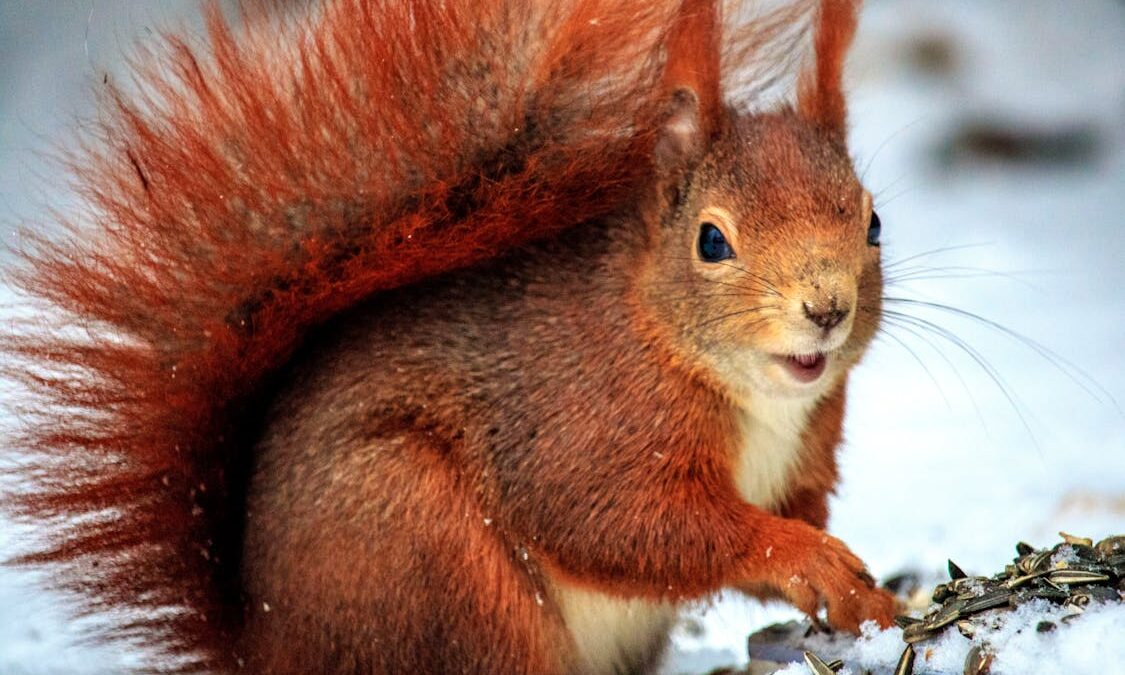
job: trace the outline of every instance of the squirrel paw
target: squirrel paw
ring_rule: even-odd
[[[884,589],[878,588],[861,559],[852,553],[841,540],[820,532],[820,540],[811,548],[800,569],[781,585],[781,590],[796,607],[814,619],[822,603],[827,606],[828,623],[833,628],[859,634],[859,624],[873,619],[881,628],[891,627],[896,611],[896,601],[893,595]]]

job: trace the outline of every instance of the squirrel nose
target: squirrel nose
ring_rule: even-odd
[[[830,330],[838,325],[847,317],[850,310],[848,307],[841,308],[837,306],[835,298],[833,299],[829,308],[821,311],[817,311],[807,302],[802,303],[805,316],[817,326],[826,331]]]

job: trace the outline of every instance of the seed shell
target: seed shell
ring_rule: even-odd
[[[820,658],[811,652],[807,651],[803,653],[805,661],[811,672],[815,675],[835,675],[834,671]]]
[[[966,658],[964,666],[964,675],[987,675],[990,671],[991,665],[994,657],[992,653],[984,650],[980,645],[976,645],[971,649]]]
[[[950,559],[947,562],[948,572],[951,580],[955,580],[964,578],[968,576],[963,570]]]
[[[954,622],[962,616],[962,608],[965,606],[966,602],[962,600],[954,600],[947,603],[938,611],[936,615],[927,621],[923,626],[928,630],[937,630]]]
[[[914,671],[914,666],[915,654],[912,646],[908,644],[900,657],[898,662],[894,671],[894,675],[912,675]]]
[[[931,629],[924,623],[918,623],[907,626],[903,630],[903,640],[908,644],[912,644],[926,640],[936,635],[939,631],[935,629]]]
[[[1012,589],[1017,588],[1035,579],[1045,576],[1050,573],[1050,570],[1043,570],[1041,571],[1028,573],[1022,576],[1014,577],[1004,583],[1005,587]]]
[[[1125,535],[1117,535],[1108,537],[1098,542],[1095,547],[1103,556],[1110,556],[1117,553],[1125,553]]]
[[[973,614],[990,609],[1003,606],[1007,606],[1013,593],[1008,590],[1001,589],[986,594],[974,600],[969,601],[962,609],[962,613],[966,615]]]
[[[1107,602],[1116,601],[1120,599],[1118,592],[1114,589],[1102,586],[1086,586],[1081,589],[1072,591],[1071,596],[1069,600],[1079,604],[1087,604],[1092,601],[1103,602]]]
[[[935,588],[932,598],[934,602],[942,602],[955,594],[948,584],[942,583],[944,584],[938,584]]]
[[[1063,532],[1060,531],[1059,534],[1063,539],[1066,544],[1079,544],[1087,546],[1092,546],[1093,542],[1090,538],[1080,537]]]
[[[949,586],[950,590],[957,594],[963,593],[969,591],[974,591],[982,587],[986,587],[990,584],[990,580],[986,577],[978,576],[965,576],[949,582]]]
[[[1068,584],[1072,585],[1077,584],[1099,583],[1110,580],[1108,575],[1077,569],[1060,569],[1051,572],[1047,577],[1047,581],[1059,584]]]

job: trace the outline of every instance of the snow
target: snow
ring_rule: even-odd
[[[973,621],[978,628],[971,641],[950,626],[942,635],[931,640],[915,644],[915,672],[962,673],[967,654],[973,646],[987,646],[996,654],[992,669],[993,675],[1023,675],[1029,673],[1044,675],[1104,672],[1105,663],[1115,663],[1125,631],[1125,614],[1120,605],[1092,604],[1077,620],[1062,622],[1062,617],[1070,615],[1072,610],[1043,601],[1034,601],[1008,613],[988,612],[981,621]],[[812,639],[812,651],[820,655],[827,654],[843,660],[852,668],[889,671],[898,661],[904,649],[900,628],[881,631],[871,623],[856,644],[842,648],[840,642],[829,639]],[[1051,621],[1056,627],[1048,632],[1040,632],[1035,628],[1042,621]]]
[[[1122,353],[1125,315],[1125,42],[1125,11],[1117,0],[868,0],[850,67],[852,146],[883,221],[884,256],[892,262],[944,247],[948,249],[904,264],[941,268],[893,290],[896,295],[940,302],[981,314],[1046,346],[1059,356],[1047,358],[1026,345],[962,317],[910,307],[974,346],[1002,379],[1011,401],[973,360],[934,336],[893,329],[877,343],[851,382],[845,446],[841,454],[842,486],[832,505],[831,530],[866,560],[877,577],[912,568],[939,578],[951,557],[969,573],[994,573],[1010,561],[1016,541],[1053,546],[1060,530],[1096,539],[1125,531],[1125,363]],[[61,1],[49,3],[0,3],[0,210],[0,224],[42,219],[42,204],[65,205],[65,193],[48,191],[59,179],[38,154],[68,137],[74,115],[91,114],[91,87],[103,68],[121,74],[117,53],[168,17],[194,14],[196,2]],[[80,624],[65,619],[59,597],[35,588],[34,577],[0,572],[0,673],[118,673],[138,656],[78,643]],[[1004,624],[973,637],[999,647],[994,673],[1101,673],[1100,663],[1125,663],[1125,608],[1092,606],[1079,619],[1038,634],[1035,607],[1015,610]],[[796,611],[777,603],[763,605],[729,593],[697,606],[676,633],[665,673],[704,672],[714,667],[746,664],[745,636],[768,623],[798,618]],[[981,120],[1016,129],[1051,129],[1075,124],[1096,140],[1089,156],[1055,165],[982,160],[953,149],[950,139],[961,123]],[[959,672],[971,642],[951,628],[937,641],[921,643],[918,664],[936,672]],[[852,654],[853,666],[890,668],[903,650],[897,629],[864,634]],[[924,66],[915,49],[920,40],[949,47],[950,63]],[[24,533],[8,524],[0,525],[0,552],[10,552]],[[783,672],[807,674],[799,664]]]
[[[1073,548],[1068,545],[1062,547],[1054,554],[1050,557],[1050,565],[1053,567],[1063,566],[1069,563],[1077,562],[1080,560]]]

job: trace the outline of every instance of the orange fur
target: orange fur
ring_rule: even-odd
[[[721,32],[720,5],[712,0],[684,0],[679,14],[670,32],[667,43],[669,52],[678,55],[665,67],[665,88],[670,91],[683,87],[695,92],[699,99],[699,117],[703,124],[702,135],[710,139],[718,130],[714,128],[720,117],[723,104],[721,86]]]
[[[815,122],[824,129],[841,137],[845,134],[846,108],[842,79],[844,61],[856,28],[858,0],[824,0],[820,5],[816,20],[817,29],[814,33],[815,68],[807,72],[800,82],[800,91],[798,95],[799,109],[802,115]]]
[[[721,82],[741,44],[722,44],[715,3],[579,0],[545,3],[337,0],[278,31],[262,19],[235,35],[212,5],[206,55],[171,37],[159,67],[142,68],[143,95],[132,100],[110,87],[108,120],[73,165],[93,223],[67,223],[63,238],[34,237],[16,280],[60,317],[54,326],[22,325],[3,339],[16,376],[34,393],[23,441],[33,454],[32,490],[7,506],[23,517],[58,522],[50,543],[21,562],[63,564],[62,586],[84,592],[99,607],[187,608],[122,625],[115,635],[162,641],[184,669],[231,669],[241,662],[260,672],[544,672],[582,669],[554,590],[562,581],[614,597],[675,602],[731,585],[767,584],[808,612],[827,599],[832,623],[853,629],[864,616],[888,620],[888,598],[867,585],[860,560],[823,532],[826,494],[835,483],[845,373],[813,410],[784,502],[767,508],[744,502],[731,480],[741,393],[724,384],[721,368],[701,357],[711,346],[767,337],[755,324],[705,325],[699,299],[664,297],[663,275],[694,269],[655,255],[682,250],[682,219],[717,193],[742,215],[741,229],[802,284],[801,236],[831,242],[864,301],[878,285],[878,263],[853,231],[865,215],[844,146],[839,70],[855,22],[853,2],[827,0],[816,27],[816,77],[803,77],[798,111],[743,119],[727,109]],[[671,96],[683,88],[693,93],[701,157],[682,157],[675,173],[653,167]],[[858,324],[841,369],[857,361],[875,326]],[[786,13],[739,39],[751,42],[777,32]],[[746,297],[708,307],[739,308]]]

